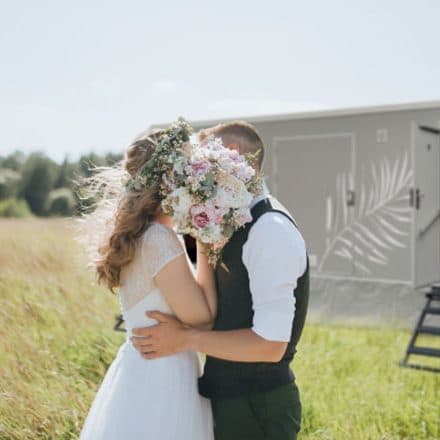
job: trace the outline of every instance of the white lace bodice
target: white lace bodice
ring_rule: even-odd
[[[126,331],[126,340],[120,347],[114,360],[109,367],[88,414],[80,435],[81,440],[161,439],[166,440],[184,439],[191,440],[214,440],[210,401],[197,393],[198,380],[202,371],[201,357],[198,353],[187,350],[157,359],[145,359],[134,346],[132,341],[133,329],[157,324],[156,320],[147,316],[145,312],[155,310],[165,313],[174,314],[161,291],[155,283],[154,276],[172,259],[183,254],[187,257],[182,239],[171,229],[154,222],[137,241],[134,258],[121,272],[120,299]]]
[[[121,286],[119,292],[122,311],[125,312],[132,308],[157,288],[153,277],[169,262],[176,257],[185,253],[184,245],[173,230],[159,223],[152,223],[140,238],[138,242],[134,258],[129,264],[122,269],[121,274]]]

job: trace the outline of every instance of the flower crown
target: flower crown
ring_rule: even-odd
[[[180,117],[177,121],[165,129],[164,133],[159,135],[157,140],[154,141],[155,147],[154,151],[151,157],[142,167],[135,176],[125,179],[122,183],[127,190],[138,192],[147,188],[158,188],[160,194],[164,196],[167,194],[166,187],[166,175],[172,171],[174,162],[182,153],[181,149],[184,144],[189,141],[190,136],[193,132],[193,128],[184,118]]]

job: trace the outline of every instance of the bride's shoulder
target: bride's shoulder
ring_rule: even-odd
[[[180,243],[176,232],[172,229],[160,223],[153,222],[149,225],[147,229],[144,233],[142,239],[143,246],[148,245],[172,245],[178,243]]]
[[[174,230],[164,225],[157,223],[152,223],[144,233],[142,239],[141,252],[142,258],[152,266],[153,273],[157,273],[157,267],[174,257],[178,256],[184,253],[184,247]]]

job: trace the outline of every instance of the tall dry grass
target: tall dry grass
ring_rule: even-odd
[[[85,263],[73,239],[72,223],[62,219],[47,220],[33,219],[29,220],[1,220],[0,225],[0,335],[1,339],[0,356],[0,439],[75,439],[96,388],[123,336],[111,331],[112,320],[118,309],[117,298],[95,284],[93,274],[84,269]]]

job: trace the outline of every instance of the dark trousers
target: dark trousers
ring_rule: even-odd
[[[233,398],[218,398],[212,399],[212,405],[214,421],[215,440],[296,440],[300,429],[301,413],[301,405],[299,391],[295,383],[290,383],[267,392],[255,393]]]

